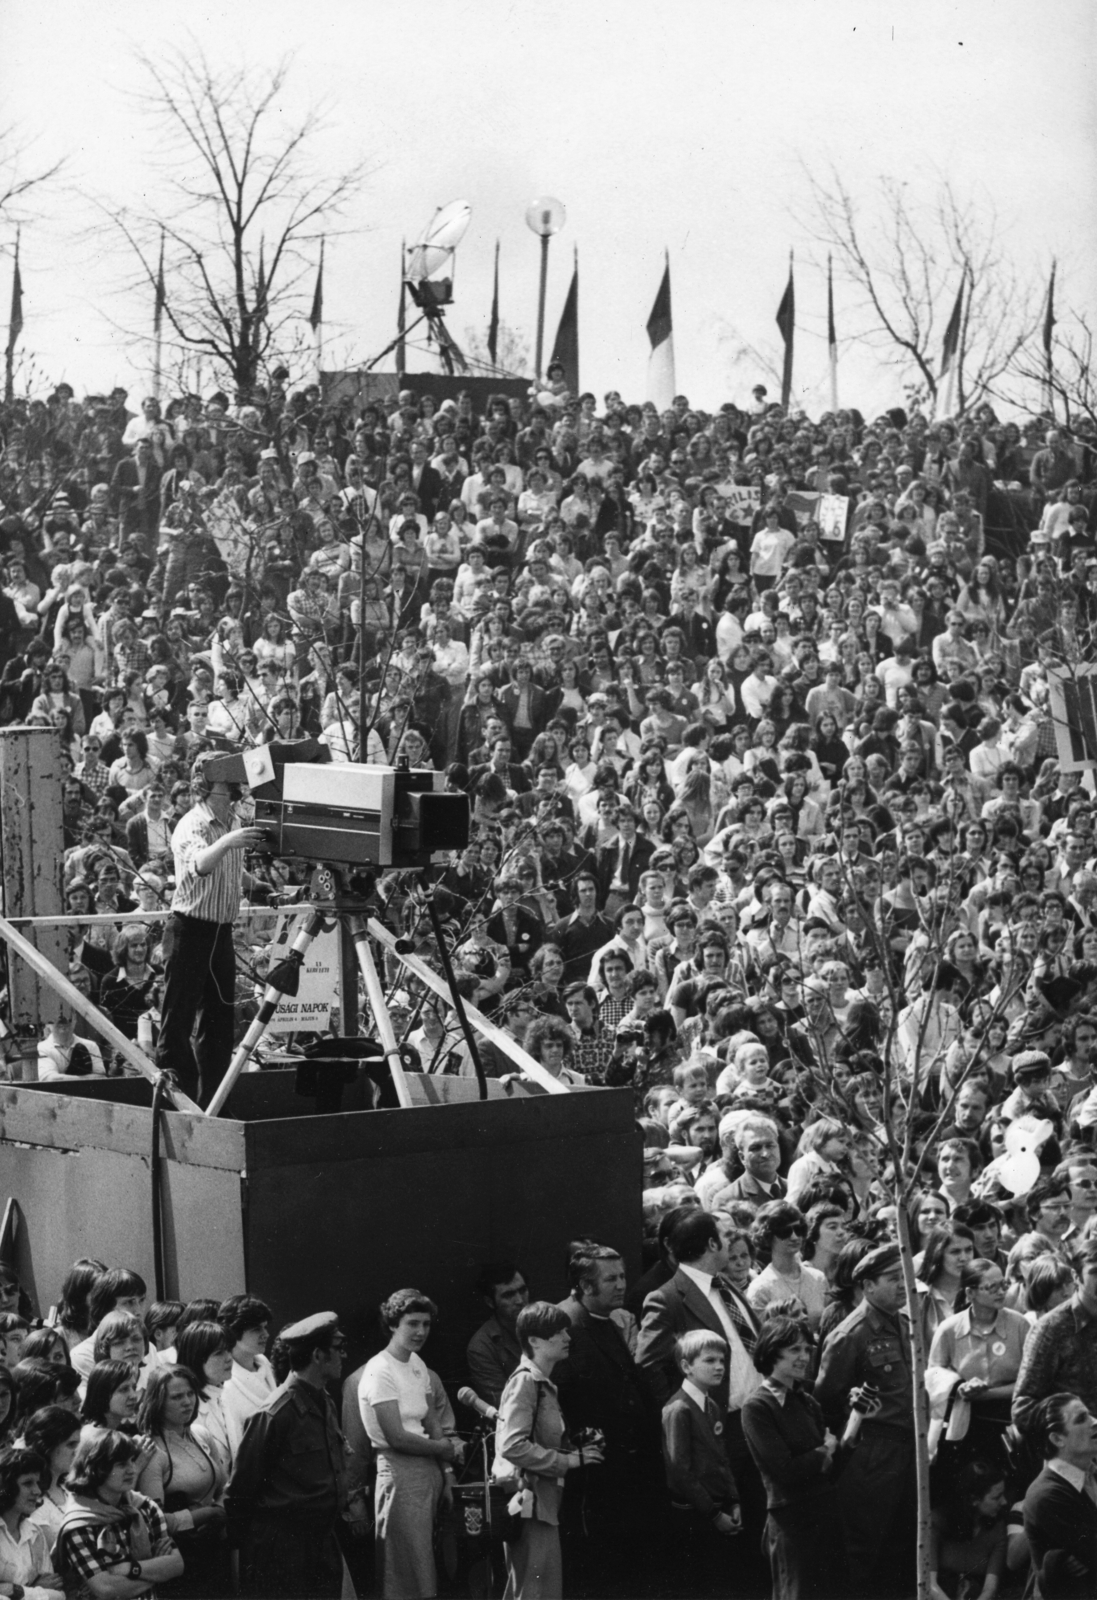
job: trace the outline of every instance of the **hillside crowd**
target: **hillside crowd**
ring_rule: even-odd
[[[384,1346],[331,1403],[345,1340],[321,1312],[282,1330],[282,1383],[262,1362],[271,1317],[261,1300],[147,1308],[144,1282],[93,1262],[73,1270],[57,1331],[12,1327],[11,1367],[76,1369],[43,1411],[9,1384],[11,1452],[0,1461],[0,1593],[185,1594],[338,1594],[372,1539],[379,1594],[428,1597],[453,1580],[444,1552],[463,1507],[451,1393],[465,1377],[496,1419],[497,1522],[523,1501],[505,1548],[509,1594],[903,1595],[913,1591],[915,1408],[925,1407],[933,1442],[933,1595],[1091,1597],[1097,1580],[1097,846],[1084,732],[1097,593],[1097,429],[1085,420],[1002,422],[988,405],[952,423],[905,411],[787,416],[762,390],[713,412],[570,395],[555,369],[526,396],[442,399],[408,388],[370,404],[287,389],[284,369],[245,392],[129,404],[123,390],[77,401],[70,387],[2,411],[0,720],[59,729],[71,976],[132,1039],[157,1023],[163,962],[156,911],[176,888],[172,833],[191,804],[190,768],[201,754],[311,736],[332,759],[434,766],[471,799],[473,834],[435,889],[463,993],[567,1085],[629,1089],[643,1147],[644,1277],[627,1283],[618,1240],[561,1241],[570,1293],[557,1305],[511,1261],[484,1270],[486,1322],[469,1347],[467,1373],[433,1373],[420,1353],[437,1313],[429,1288],[396,1291],[382,1309]],[[472,1076],[475,1064],[450,1012],[392,970],[392,1018],[421,1072]],[[121,1071],[110,1051],[66,1015],[37,1047],[43,1079]],[[250,854],[248,898],[271,911],[307,893],[308,867]],[[898,1231],[913,1240],[927,1380],[914,1396]],[[263,969],[262,934],[241,920],[237,1032],[253,1014]],[[437,959],[399,882],[382,884],[383,915]],[[1057,742],[1055,678],[1066,670],[1079,770]],[[519,1070],[499,1046],[481,1045],[481,1066],[496,1079]],[[256,1403],[232,1424],[232,1385]],[[82,1430],[53,1415],[75,1397]]]

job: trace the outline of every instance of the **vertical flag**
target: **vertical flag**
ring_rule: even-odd
[[[966,286],[967,270],[965,266],[956,300],[945,331],[936,399],[936,416],[941,417],[951,417],[953,407],[963,311],[964,290]]]
[[[499,302],[499,258],[500,246],[497,238],[495,250],[493,295],[487,340],[487,348],[493,368],[498,365]]]
[[[406,240],[401,241],[401,263],[397,329],[397,340],[395,348],[395,361],[397,374],[402,375],[406,369]]]
[[[1056,263],[1053,257],[1047,294],[1047,298],[1043,328],[1043,343],[1045,358],[1049,409],[1054,413],[1053,366],[1053,330],[1055,325],[1054,298]]]
[[[13,274],[11,305],[8,338],[5,355],[5,400],[10,403],[13,398],[13,362],[15,345],[23,328],[23,295],[19,257],[20,245],[20,235],[17,229]]]
[[[255,315],[256,331],[260,330],[266,319],[267,311],[268,289],[265,268],[265,237],[261,236],[257,280],[255,300]]]
[[[675,376],[669,259],[669,253],[666,258],[664,274],[646,326],[651,347],[648,372],[648,397],[661,411],[670,408],[675,392]]]
[[[320,256],[309,322],[314,335],[316,354],[316,382],[321,383],[323,337],[322,333],[323,317],[323,279],[324,257],[324,239],[322,235]]]
[[[795,319],[795,303],[793,269],[793,251],[790,252],[788,281],[777,311],[776,319],[784,344],[784,355],[782,375],[782,407],[787,411],[791,394]]]
[[[154,311],[154,362],[152,386],[152,395],[159,401],[160,395],[162,364],[162,329],[165,300],[164,255],[164,227],[161,231],[158,271],[155,288]]]
[[[828,253],[827,307],[828,319],[828,348],[830,387],[830,408],[833,413],[838,411],[837,362],[837,348],[834,313],[832,266],[831,258]]]
[[[578,280],[578,256],[575,248],[573,275],[558,327],[551,359],[563,363],[566,385],[573,395],[578,395],[579,391]]]

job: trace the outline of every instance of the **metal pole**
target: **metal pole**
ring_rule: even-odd
[[[476,1039],[465,1011],[462,997],[458,989],[450,955],[432,890],[428,885],[425,891],[426,906],[446,979],[452,998],[452,1003],[472,1061],[481,1101],[488,1098],[487,1083]]]
[[[365,923],[360,917],[354,917],[350,924],[359,964],[365,984],[368,999],[389,1066],[396,1094],[401,1107],[410,1108],[413,1104],[385,997],[383,988],[375,966]]]
[[[550,235],[546,232],[541,235],[541,252],[540,275],[536,346],[535,370],[537,379],[540,380],[542,373],[543,340],[546,297],[548,254]]]

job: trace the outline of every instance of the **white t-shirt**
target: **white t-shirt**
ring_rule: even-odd
[[[406,1363],[399,1361],[386,1350],[373,1357],[365,1366],[359,1383],[358,1394],[360,1413],[370,1441],[379,1451],[390,1448],[378,1421],[374,1407],[378,1404],[394,1400],[398,1402],[401,1423],[406,1432],[426,1437],[423,1421],[429,1408],[432,1397],[430,1374],[424,1362],[413,1353]]]

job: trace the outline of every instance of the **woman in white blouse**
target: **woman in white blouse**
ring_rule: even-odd
[[[376,1540],[382,1600],[427,1600],[438,1592],[433,1547],[435,1520],[443,1497],[451,1493],[446,1469],[458,1458],[458,1447],[444,1435],[435,1409],[432,1377],[420,1354],[437,1313],[434,1303],[415,1289],[403,1289],[390,1296],[381,1307],[381,1319],[390,1336],[387,1347],[364,1366],[358,1392],[362,1422],[377,1453]]]

